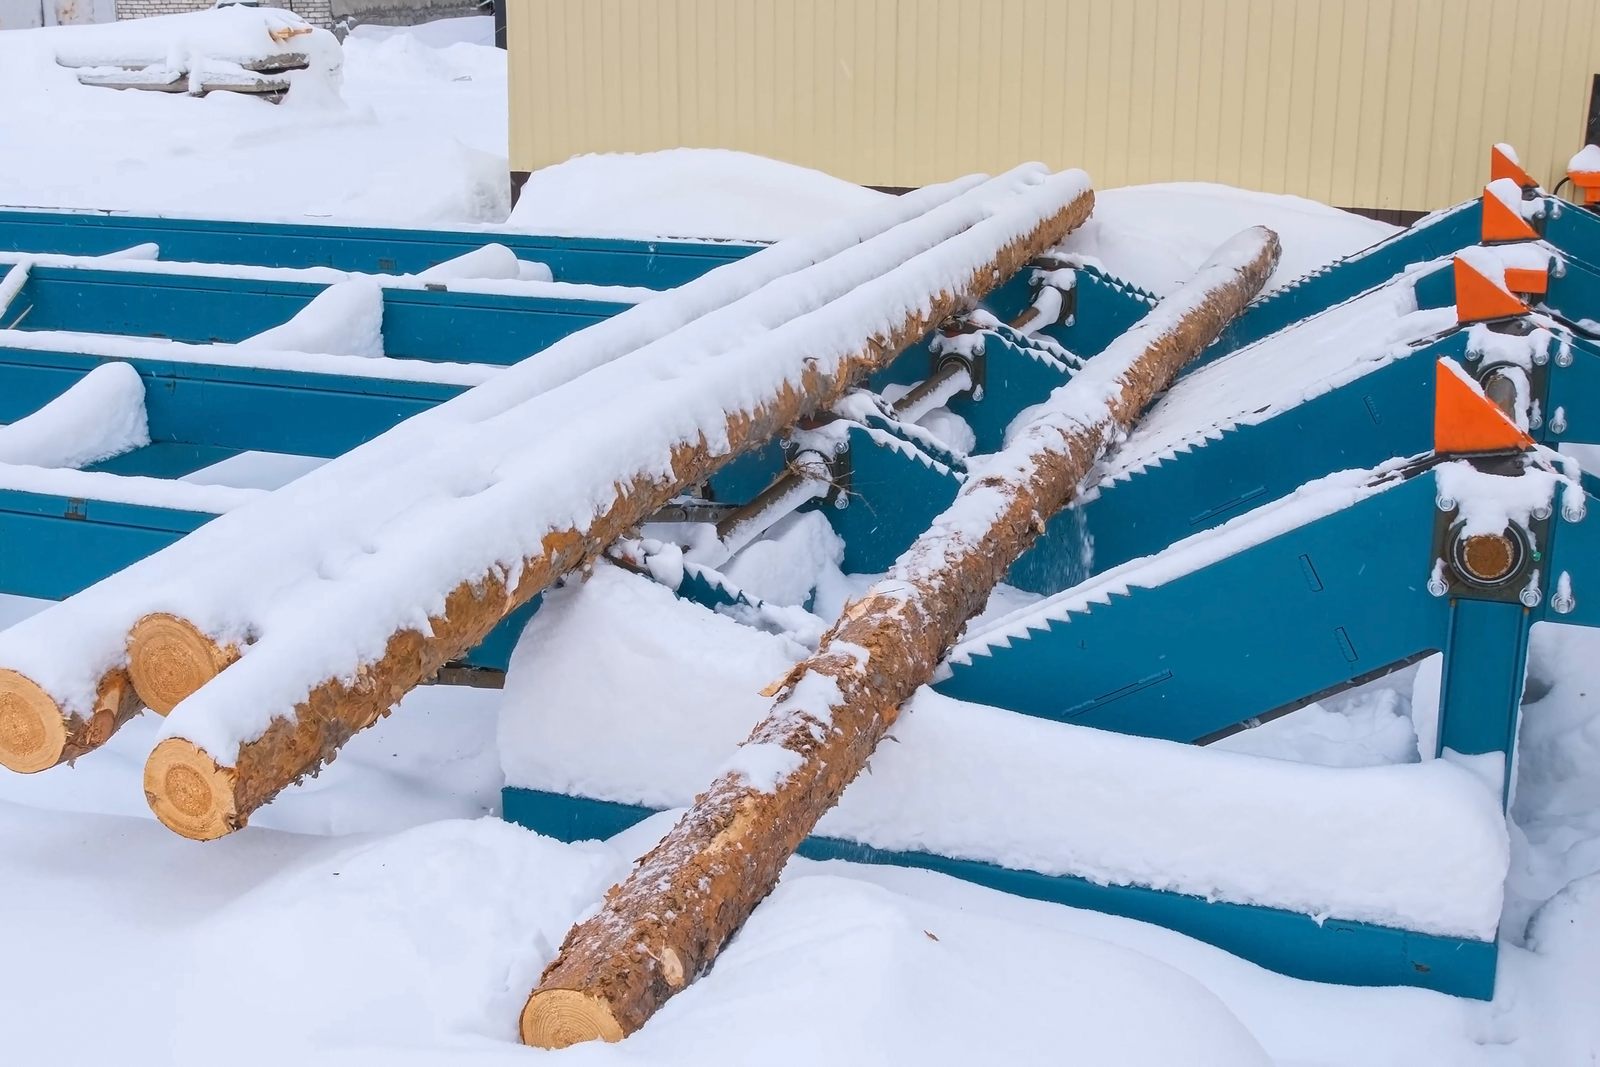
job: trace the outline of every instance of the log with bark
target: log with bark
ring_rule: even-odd
[[[862,598],[849,604],[815,651],[775,687],[779,699],[720,776],[623,882],[611,889],[599,911],[573,928],[523,1008],[520,1033],[527,1044],[551,1048],[597,1039],[617,1040],[639,1029],[664,1002],[707,969],[757,904],[771,892],[790,856],[861,770],[908,698],[923,685],[1017,558],[1034,542],[1049,517],[1067,504],[1101,457],[1129,431],[1144,410],[1256,295],[1276,266],[1280,246],[1272,231],[1257,227],[1233,238],[1188,282],[1057,390],[1006,449],[974,462],[955,502]]]
[[[99,680],[92,703],[84,712],[66,711],[37,682],[17,671],[0,668],[0,764],[17,773],[36,773],[72,760],[104,743],[114,731],[139,711],[140,705],[127,674],[119,669],[107,673]]]
[[[688,486],[700,483],[732,459],[836,401],[850,386],[889,362],[948,317],[967,308],[1087,219],[1094,199],[1086,175],[1072,172],[1032,179],[1024,188],[999,195],[986,187],[794,278],[796,284],[833,287],[839,270],[866,271],[867,279],[820,306],[751,337],[716,359],[673,350],[673,380],[662,381],[663,353],[637,354],[573,384],[589,391],[614,380],[610,422],[598,410],[569,424],[559,445],[565,455],[587,457],[583,474],[563,467],[553,449],[521,458],[527,468],[496,480],[492,500],[471,500],[472,526],[459,529],[438,510],[418,519],[367,572],[377,579],[331,584],[325,599],[301,605],[307,628],[263,636],[234,664],[173,711],[145,769],[145,794],[161,822],[187,837],[209,840],[231,832],[287,785],[330,761],[347,738],[379,719],[408,691],[478,643],[500,620],[566,573],[585,564]],[[381,629],[381,654],[353,661],[333,672],[306,664],[323,656],[313,645],[324,614],[344,614],[340,641],[359,649]],[[349,608],[363,597],[376,604],[443,602],[423,626],[366,620]],[[477,563],[464,545],[486,524],[512,531],[532,548]],[[969,210],[968,196],[982,206],[981,218],[927,245],[922,231],[945,229],[949,216]],[[281,712],[260,693],[297,693]],[[438,575],[459,574],[441,599]]]
[[[868,241],[983,189],[994,195],[1023,188],[1043,170],[1035,164],[986,181],[977,176],[915,191],[872,211],[765,249],[570,337],[494,377],[493,381],[412,419],[268,497],[221,516],[181,541],[0,632],[0,697],[7,709],[0,735],[0,765],[38,771],[93,750],[140,709],[132,693],[157,710],[170,710],[228,666],[261,628],[260,606],[282,604],[303,577],[305,557],[368,533],[329,530],[318,518],[356,493],[364,494],[356,514],[371,524],[385,519],[414,485],[385,478],[395,469],[451,439],[453,431],[532,404],[583,375],[667,337],[694,329],[696,346],[713,352],[738,330],[728,328],[727,308],[756,293],[764,294],[760,307],[740,306],[770,322],[801,313],[838,294],[824,285],[791,292],[786,279],[839,257]],[[980,202],[946,219],[951,233],[984,217]],[[524,423],[539,424],[549,417],[531,413]],[[843,270],[839,292],[855,283]]]

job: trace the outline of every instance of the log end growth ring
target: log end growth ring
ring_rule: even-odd
[[[164,715],[215,677],[238,657],[233,646],[222,647],[186,620],[163,612],[142,617],[131,631],[128,644],[130,675],[139,698],[150,709]]]
[[[19,773],[34,773],[54,767],[63,757],[69,739],[66,719],[57,703],[34,682],[15,671],[0,669],[0,765]]]
[[[520,1029],[523,1044],[538,1048],[557,1049],[595,1040],[614,1042],[622,1040],[625,1035],[610,1008],[605,1002],[582,992],[565,989],[538,990],[528,999],[521,1016]]]
[[[144,785],[147,801],[159,820],[171,830],[191,840],[214,840],[229,834],[244,822],[237,816],[234,795],[234,770],[217,766],[216,760],[184,738],[168,738],[155,747],[145,765]]]

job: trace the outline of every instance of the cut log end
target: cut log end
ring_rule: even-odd
[[[128,642],[129,672],[140,700],[152,710],[165,715],[237,659],[237,649],[232,646],[221,646],[188,621],[169,614],[155,613],[141,618],[131,631]]]
[[[0,669],[0,764],[17,773],[34,773],[55,767],[64,757],[69,737],[67,718],[54,700],[34,682],[15,671]]]
[[[146,763],[144,785],[147,801],[159,820],[172,831],[193,840],[216,840],[238,829],[243,823],[236,810],[233,769],[220,767],[213,758],[193,743],[183,738],[168,738],[155,747]]]
[[[536,1048],[557,1049],[596,1040],[618,1042],[625,1036],[609,1005],[603,1001],[579,991],[564,989],[537,990],[528,1000],[521,1015],[520,1030],[523,1043]]]

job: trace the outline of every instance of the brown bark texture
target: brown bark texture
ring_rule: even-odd
[[[1067,504],[1101,457],[1132,427],[1145,409],[1257,294],[1276,265],[1280,246],[1272,231],[1258,228],[1235,237],[1199,274],[1063,386],[1011,446],[975,466],[953,505],[866,596],[848,605],[815,652],[786,676],[773,709],[741,746],[764,750],[733,762],[624,881],[610,890],[599,912],[572,929],[523,1009],[520,1033],[527,1044],[555,1048],[593,1039],[616,1040],[638,1030],[668,999],[709,967],[758,903],[771,892],[790,856],[863,767],[908,698],[926,681],[1017,558],[1034,542],[1049,517]],[[736,768],[774,765],[792,768],[772,781]]]
[[[197,840],[213,840],[244,826],[250,813],[271,800],[279,791],[330,761],[353,734],[373,724],[408,692],[480,642],[503,617],[566,574],[596,559],[606,547],[688,487],[703,481],[737,455],[762,444],[810,414],[827,408],[863,377],[884,366],[950,316],[970,306],[1084,222],[1092,210],[1093,192],[1085,190],[974,268],[964,285],[930,295],[927,303],[888,332],[871,337],[829,371],[795,352],[796,364],[804,367],[798,386],[789,383],[760,404],[728,413],[725,444],[714,448],[704,440],[674,448],[670,477],[640,476],[618,485],[615,500],[585,528],[556,531],[544,536],[541,552],[524,560],[515,589],[494,574],[461,584],[449,594],[444,613],[431,619],[431,635],[409,629],[394,633],[379,661],[363,666],[354,680],[328,679],[298,704],[292,717],[275,719],[260,737],[241,746],[230,767],[185,738],[171,737],[158,744],[145,768],[144,785],[147,800],[159,819],[175,832]]]

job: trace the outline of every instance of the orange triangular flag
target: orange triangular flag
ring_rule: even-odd
[[[1436,368],[1436,383],[1434,449],[1437,454],[1473,454],[1523,450],[1533,447],[1534,441],[1511,420],[1449,360],[1439,359]]]
[[[1481,200],[1481,240],[1487,242],[1523,241],[1537,239],[1538,235],[1531,225],[1514,209],[1496,196],[1486,188]]]
[[[1511,177],[1521,188],[1530,190],[1538,187],[1538,183],[1531,177],[1502,145],[1496,144],[1491,148],[1490,171],[1490,181]]]
[[[1458,322],[1468,323],[1522,315],[1528,313],[1529,307],[1502,286],[1484,275],[1458,255],[1454,261],[1454,276]]]

